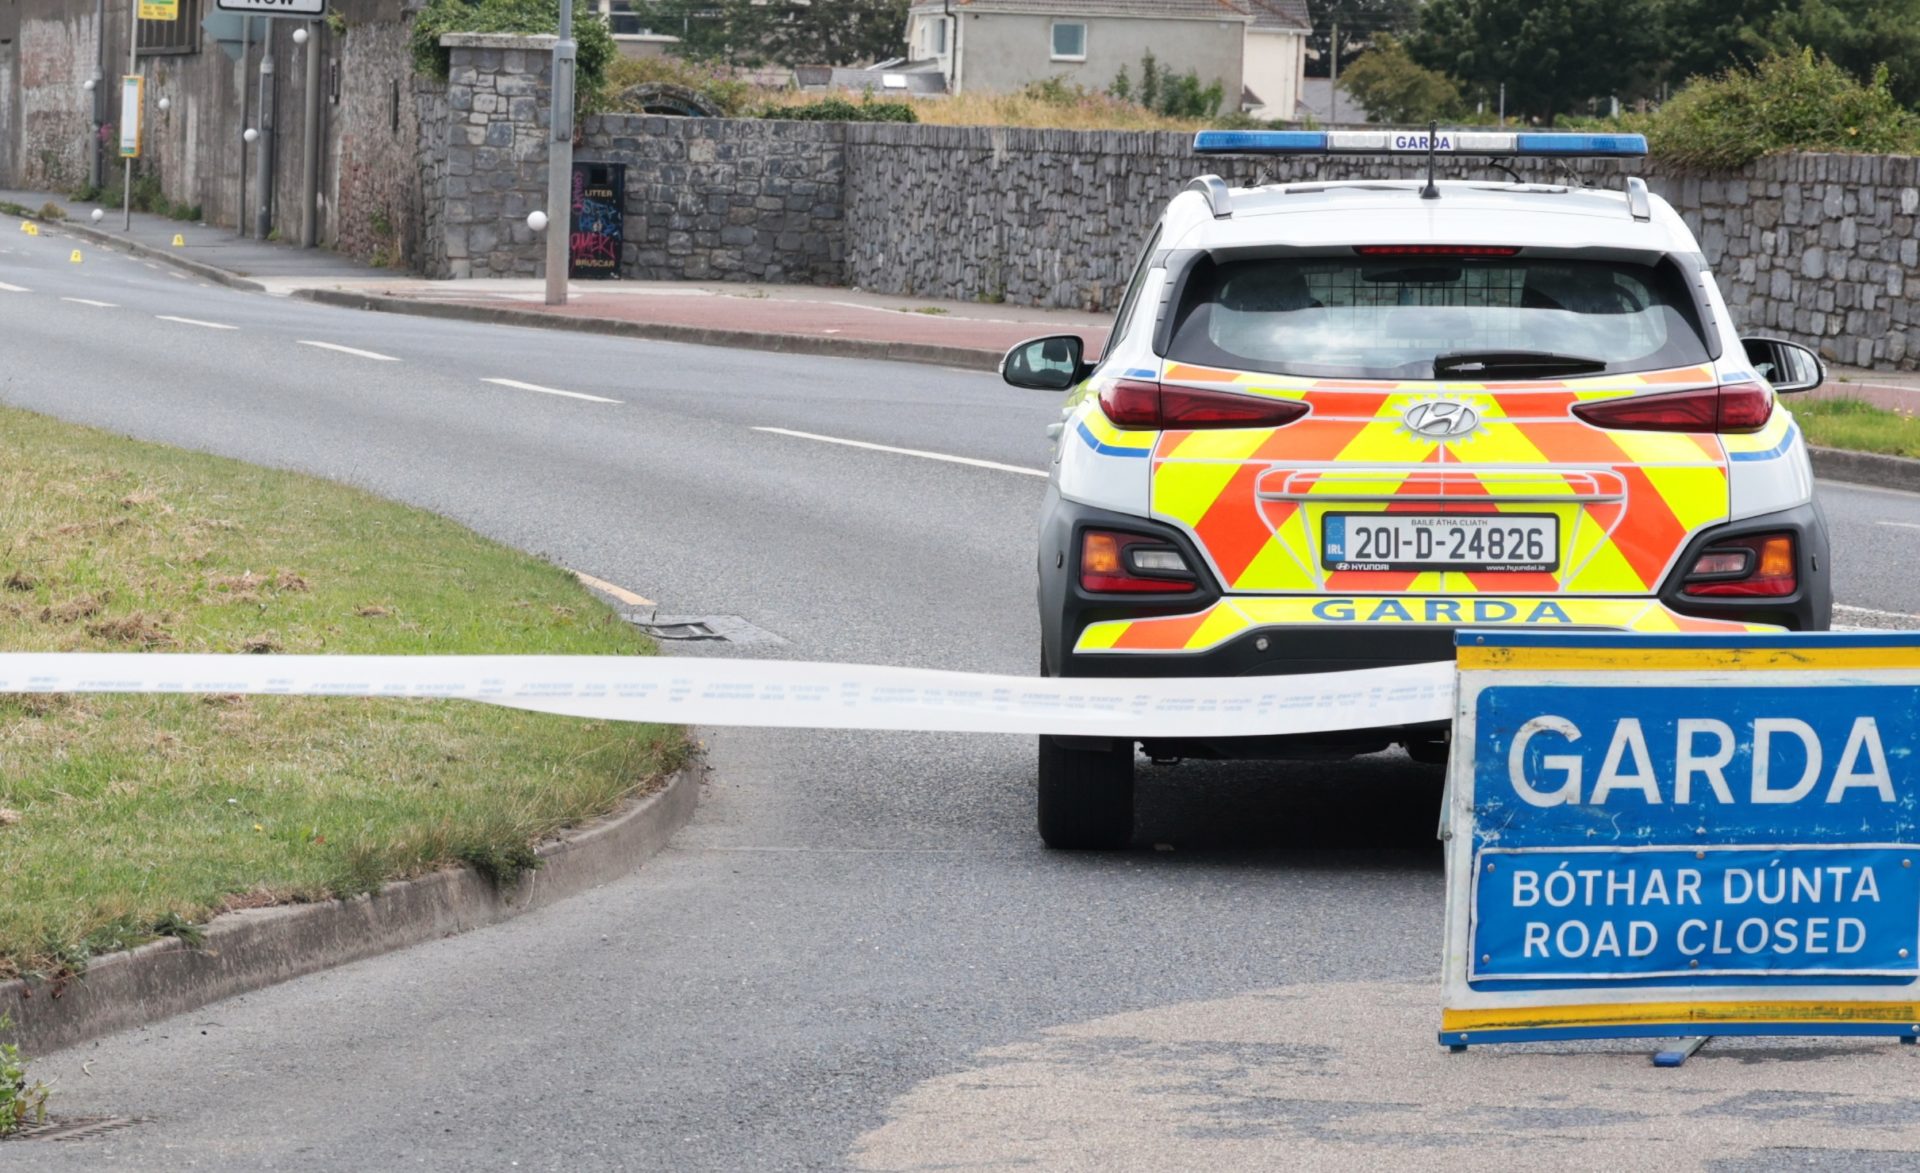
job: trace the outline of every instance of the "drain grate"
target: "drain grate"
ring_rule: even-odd
[[[46,1141],[77,1141],[93,1139],[109,1132],[126,1128],[144,1121],[140,1118],[124,1117],[50,1117],[44,1120],[25,1124],[7,1140],[11,1142]]]
[[[720,641],[736,644],[780,644],[786,642],[779,637],[755,626],[739,616],[722,615],[700,616],[667,616],[630,613],[627,617],[637,628],[658,640],[672,642]]]

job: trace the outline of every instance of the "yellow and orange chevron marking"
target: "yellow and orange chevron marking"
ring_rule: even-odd
[[[1652,593],[1690,534],[1728,516],[1728,484],[1721,438],[1710,433],[1631,432],[1596,429],[1569,414],[1575,402],[1712,385],[1715,373],[1703,366],[1640,374],[1523,383],[1377,382],[1291,378],[1171,364],[1164,381],[1303,400],[1313,407],[1311,416],[1283,428],[1161,432],[1152,457],[1152,510],[1191,531],[1229,591],[1370,594],[1634,595]],[[1377,571],[1324,569],[1319,542],[1325,515],[1330,511],[1551,514],[1559,519],[1558,567],[1551,571]],[[1414,432],[1402,422],[1405,411],[1418,402],[1442,397],[1472,405],[1482,424],[1466,437],[1436,438]],[[1738,439],[1765,451],[1762,438],[1789,425],[1778,415],[1766,433]]]

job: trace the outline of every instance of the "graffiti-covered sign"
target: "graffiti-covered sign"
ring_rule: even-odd
[[[618,278],[624,235],[624,194],[626,165],[614,163],[575,162],[572,177],[572,202],[569,276],[591,278]]]
[[[1487,631],[1462,635],[1459,702],[1448,804],[1449,921],[1442,1042],[1455,1046],[1546,1038],[1728,1034],[1920,1034],[1920,668],[1920,635],[1645,636]]]

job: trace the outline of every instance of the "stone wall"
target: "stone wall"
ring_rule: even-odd
[[[624,163],[628,166],[623,274],[647,279],[744,280],[780,283],[844,284],[846,159],[841,125],[821,123],[737,121],[616,115],[588,118],[577,160]]]
[[[442,39],[450,51],[449,80],[443,91],[426,87],[427,104],[423,106],[421,172],[426,202],[424,270],[429,277],[534,277],[543,273],[543,246],[524,219],[546,203],[552,37],[500,34],[454,34]]]

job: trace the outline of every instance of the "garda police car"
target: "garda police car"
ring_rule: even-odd
[[[1044,673],[1057,676],[1231,675],[1339,670],[1451,659],[1455,628],[1511,625],[1663,632],[1822,630],[1830,620],[1828,541],[1801,435],[1776,395],[1816,387],[1825,372],[1810,350],[1777,339],[1741,339],[1695,239],[1672,208],[1632,177],[1618,191],[1510,180],[1490,158],[1487,181],[1432,181],[1433,155],[1554,158],[1644,155],[1640,135],[1205,131],[1195,141],[1200,154],[1425,154],[1427,181],[1305,182],[1241,189],[1202,176],[1172,200],[1146,242],[1100,359],[1086,360],[1078,336],[1035,338],[1009,352],[1001,372],[1015,386],[1066,391],[1038,550]],[[1131,838],[1134,744],[1083,738],[1040,738],[1039,831],[1053,847],[1119,846]],[[1445,760],[1447,729],[1433,726],[1296,738],[1147,741],[1151,757],[1281,758],[1373,752],[1398,741],[1419,761]]]

